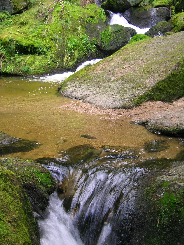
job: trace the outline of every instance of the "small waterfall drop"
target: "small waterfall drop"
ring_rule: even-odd
[[[124,18],[122,14],[118,13],[114,13],[110,12],[111,16],[110,25],[117,24],[121,25],[125,27],[130,27],[136,30],[137,34],[142,34],[146,33],[149,29],[150,28],[144,28],[142,29],[133,25],[128,23],[128,21]]]
[[[39,220],[39,224],[41,237],[40,244],[43,245],[81,245],[83,244],[81,240],[77,230],[73,223],[73,221],[72,216],[66,213],[62,205],[62,201],[57,197],[57,193],[56,192],[52,194],[50,198],[50,202],[49,206],[47,210],[48,211],[47,218],[43,220]]]
[[[74,73],[74,72],[68,71],[70,72],[65,72],[61,74],[57,74],[44,76],[39,78],[39,80],[43,81],[44,82],[61,82],[68,78],[68,77]],[[78,67],[75,72],[79,71],[81,69],[87,66],[95,64],[101,60],[102,59],[95,59],[88,61],[84,62],[79,66]]]
[[[136,213],[136,207],[135,203],[136,199],[139,180],[143,177],[145,171],[143,168],[126,166],[126,162],[121,162],[117,168],[117,159],[103,159],[103,165],[100,159],[90,163],[84,166],[70,167],[57,166],[51,165],[47,167],[56,179],[64,184],[63,191],[58,197],[57,193],[52,194],[50,198],[50,203],[45,214],[47,218],[38,220],[41,236],[41,245],[69,245],[79,245],[86,244],[91,245],[118,244],[123,239],[131,239],[130,228],[133,223],[134,217]]]

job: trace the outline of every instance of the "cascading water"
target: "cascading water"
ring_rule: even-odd
[[[107,157],[99,160],[80,166],[74,168],[70,167],[65,167],[52,164],[45,167],[49,169],[53,176],[62,186],[62,194],[55,193],[51,195],[49,205],[45,213],[45,219],[38,219],[41,237],[41,245],[79,245],[83,244],[87,245],[126,244],[132,239],[133,224],[135,224],[136,211],[136,207],[135,203],[138,189],[137,184],[144,174],[145,170],[142,168],[132,166],[128,166],[126,162],[121,160],[117,163],[118,160],[111,160]],[[128,23],[126,19],[120,14],[115,14],[111,13],[111,18],[110,25],[117,24],[127,27],[132,27],[139,33],[144,33],[150,28],[141,29]],[[64,80],[74,72],[67,72],[65,73],[42,77],[40,79],[44,81],[60,82]],[[77,68],[76,72],[86,66],[94,64],[102,59],[97,59],[85,62]]]
[[[71,167],[56,166],[52,164],[50,166],[46,166],[57,180],[63,184],[58,195],[55,193],[51,195],[49,206],[46,211],[46,218],[43,220],[39,220],[39,225],[41,233],[41,245],[53,244],[62,245],[68,244],[72,245],[79,244],[91,245],[114,244],[126,244],[130,240],[133,229],[134,220],[136,216],[136,198],[138,191],[138,184],[146,172],[143,168],[128,165],[126,161],[106,157],[87,164]]]
[[[144,28],[142,29],[134,25],[128,23],[128,21],[119,13],[115,13],[117,14],[110,12],[111,17],[110,24],[110,25],[117,24],[121,25],[125,27],[130,27],[136,30],[137,34],[143,34],[149,30],[149,28]]]
[[[45,82],[61,82],[65,80],[67,78],[74,73],[74,72],[68,71],[70,72],[65,72],[61,74],[57,74],[44,76],[39,78],[39,80],[41,80]],[[87,66],[95,64],[101,60],[102,59],[92,59],[94,60],[87,61],[83,63],[77,68],[75,72],[79,71],[81,69]]]

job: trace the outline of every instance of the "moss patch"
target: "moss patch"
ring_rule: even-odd
[[[174,67],[175,71],[174,71],[167,77],[163,80],[159,82],[152,88],[148,91],[142,95],[136,100],[135,99],[135,104],[140,104],[146,101],[151,100],[158,101],[171,102],[174,100],[176,100],[184,96],[184,63],[182,62],[180,63],[179,63]]]
[[[3,158],[5,159],[0,159],[0,165],[13,172],[14,172],[23,184],[23,186],[27,193],[30,201],[31,201],[32,206],[35,211],[40,212],[44,210],[48,204],[49,199],[49,195],[55,190],[55,182],[52,177],[52,176],[49,171],[45,169],[42,165],[31,160],[23,160],[19,158]]]
[[[0,166],[0,243],[5,245],[10,244],[39,244],[39,239],[37,223],[33,216],[30,204],[24,190],[20,180],[14,173],[9,170],[5,169],[4,167]]]
[[[146,244],[183,244],[184,238],[183,230],[184,222],[184,190],[182,186],[177,184],[174,180],[170,181],[161,181],[157,179],[157,180],[147,187],[145,191],[145,195],[148,202],[149,211],[146,217],[146,226],[149,227],[144,237]]]
[[[128,44],[130,44],[146,39],[147,39],[151,38],[144,34],[136,34],[136,35],[132,37]]]
[[[184,31],[184,12],[180,13],[179,13],[174,16],[171,21],[172,25],[172,28],[173,26],[175,32],[182,31]]]

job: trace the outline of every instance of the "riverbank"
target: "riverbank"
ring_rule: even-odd
[[[100,108],[87,102],[83,102],[80,100],[74,100],[69,104],[64,105],[58,108],[76,111],[80,113],[86,113],[90,115],[100,115],[106,119],[118,119],[124,117],[128,118],[135,123],[145,125],[147,129],[155,133],[159,134],[160,132],[167,135],[172,135],[179,136],[183,135],[184,122],[183,117],[184,97],[178,100],[177,100],[172,103],[168,103],[159,101],[149,101],[144,103],[139,106],[129,109],[116,109]]]

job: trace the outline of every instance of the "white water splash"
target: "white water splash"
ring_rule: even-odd
[[[39,80],[41,80],[45,82],[61,82],[65,80],[67,78],[74,73],[74,72],[68,71],[70,72],[65,72],[61,74],[57,74],[44,76],[39,78]],[[92,59],[94,60],[87,61],[83,63],[77,68],[75,72],[77,72],[78,71],[87,66],[95,64],[101,60],[102,59]]]
[[[137,34],[143,34],[149,30],[149,28],[146,28],[142,29],[131,24],[129,24],[127,20],[119,13],[116,14],[111,12],[111,16],[110,25],[117,24],[121,25],[125,27],[130,27],[136,30]]]
[[[73,222],[72,216],[66,213],[63,208],[62,205],[62,201],[58,198],[56,193],[55,193],[51,195],[49,205],[47,209],[48,212],[49,210],[49,214],[47,218],[43,220],[38,220],[38,225],[39,223],[41,237],[40,241],[40,245],[83,245],[78,232],[76,228],[74,227]]]

